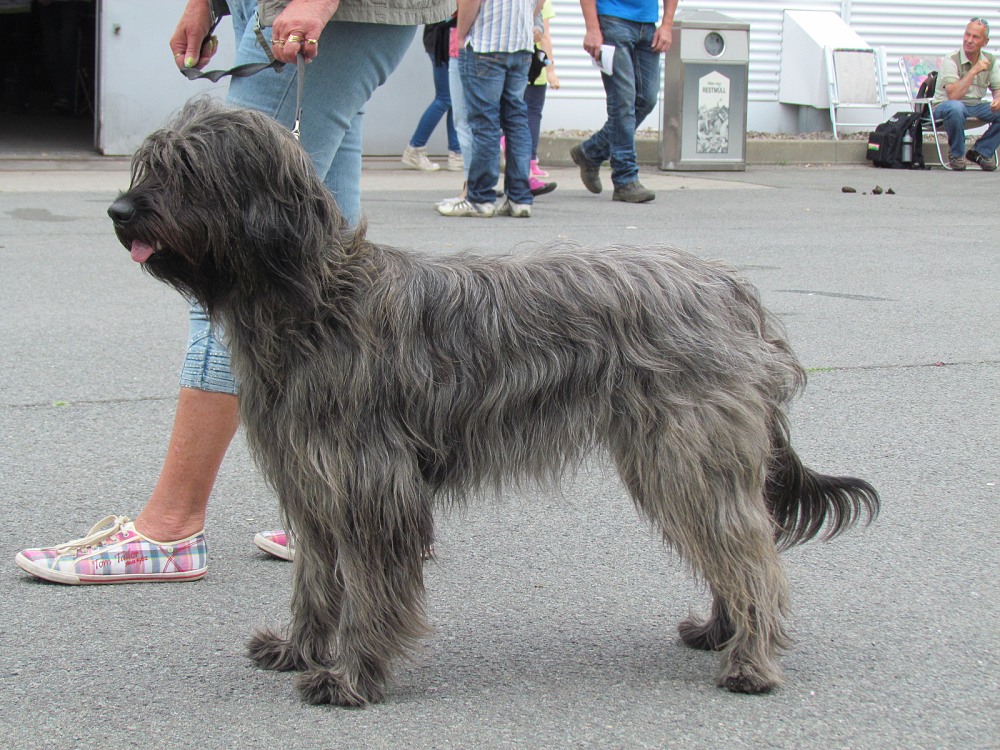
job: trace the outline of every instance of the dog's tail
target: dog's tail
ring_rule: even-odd
[[[834,538],[853,526],[864,514],[868,524],[878,516],[880,505],[879,493],[871,484],[859,478],[830,476],[818,473],[804,466],[790,443],[788,428],[783,417],[775,419],[773,430],[772,454],[765,486],[765,498],[776,527],[775,540],[781,550],[819,537],[825,541]]]

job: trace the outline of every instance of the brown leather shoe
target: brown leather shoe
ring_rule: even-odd
[[[639,181],[638,181],[615,187],[612,200],[616,201],[634,203],[643,203],[651,201],[655,199],[655,193],[642,185]]]
[[[974,162],[982,169],[986,171],[997,171],[997,164],[995,159],[990,159],[974,149],[967,151],[966,158],[969,162]]]
[[[581,180],[588,191],[597,194],[602,192],[603,187],[599,176],[600,164],[588,160],[579,144],[570,149],[570,155],[573,161],[580,169]]]

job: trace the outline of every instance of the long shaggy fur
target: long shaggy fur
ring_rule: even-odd
[[[606,247],[593,250],[563,243],[516,256],[423,255],[374,244],[347,226],[297,143],[268,117],[201,102],[186,109],[172,126],[150,136],[135,157],[132,187],[109,208],[123,245],[155,247],[144,268],[202,304],[225,329],[240,390],[240,411],[254,455],[275,490],[297,542],[291,624],[287,636],[260,631],[250,643],[250,656],[264,668],[304,671],[298,686],[307,702],[358,706],[383,699],[392,661],[405,655],[425,632],[421,552],[433,539],[433,508],[526,479],[551,482],[597,447],[609,452],[637,508],[708,585],[714,597],[710,618],[681,623],[681,637],[692,647],[722,651],[721,685],[738,692],[767,692],[781,681],[777,653],[788,644],[782,623],[788,595],[777,548],[838,534],[878,509],[878,493],[862,479],[827,477],[802,466],[789,441],[786,406],[805,383],[805,373],[751,285],[728,268],[668,247]]]

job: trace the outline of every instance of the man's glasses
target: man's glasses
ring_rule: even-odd
[[[969,20],[970,23],[977,23],[983,25],[988,32],[990,28],[990,25],[988,20],[984,18],[980,17],[974,17]]]

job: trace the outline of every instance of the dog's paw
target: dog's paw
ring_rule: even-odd
[[[713,618],[705,620],[693,617],[689,617],[679,623],[678,632],[683,642],[689,647],[702,650],[715,651],[723,650],[733,634],[729,624],[722,620]]]
[[[303,673],[295,684],[305,702],[315,705],[329,704],[353,708],[361,708],[373,703],[381,702],[384,697],[383,691],[373,685],[364,687],[349,684],[342,672],[329,669],[313,669]]]
[[[777,688],[781,681],[778,675],[767,676],[753,669],[748,665],[742,664],[733,667],[723,672],[720,676],[718,684],[731,692],[749,694],[763,694],[768,693]]]
[[[256,632],[247,644],[246,654],[258,666],[263,669],[279,671],[303,671],[307,666],[300,653],[292,646],[291,642],[269,629],[263,629]]]

